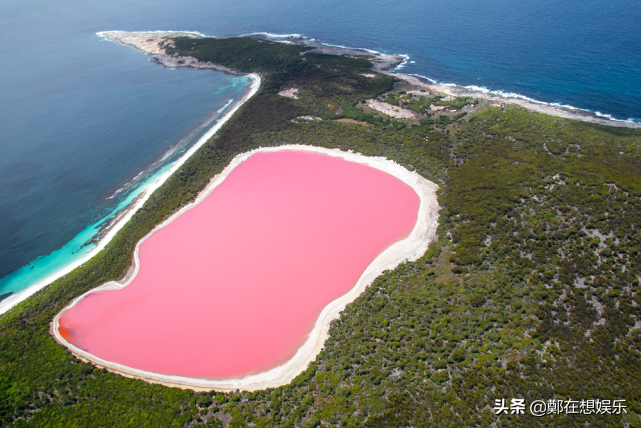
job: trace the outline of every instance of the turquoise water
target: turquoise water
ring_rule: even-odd
[[[102,218],[84,229],[61,248],[48,255],[39,257],[34,261],[4,277],[1,281],[3,294],[9,292],[15,293],[35,283],[45,279],[59,270],[80,260],[97,247],[93,239],[109,221],[115,220],[122,211],[135,201],[148,185],[156,180],[172,166],[175,162],[169,162],[153,174],[149,174],[140,182],[108,213]]]
[[[88,239],[93,227],[124,203],[143,177],[175,159],[177,149],[206,118],[243,92],[246,84],[216,72],[190,69],[167,70],[148,61],[146,55],[98,38],[96,32],[111,30],[192,30],[216,37],[261,32],[302,35],[327,43],[410,55],[401,71],[433,80],[528,97],[543,102],[570,105],[619,120],[641,120],[641,8],[635,0],[586,0],[513,2],[505,0],[409,0],[402,3],[376,0],[333,1],[251,0],[235,3],[224,0],[143,0],[134,2],[82,0],[6,0],[0,3],[0,56],[0,150],[0,295],[9,290],[18,290],[78,256],[74,248]]]

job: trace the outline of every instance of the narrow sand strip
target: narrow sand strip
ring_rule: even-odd
[[[212,127],[180,158],[161,176],[142,193],[135,204],[129,208],[126,214],[120,218],[107,234],[97,243],[96,247],[81,259],[76,262],[65,267],[57,272],[0,302],[0,315],[6,312],[19,303],[37,292],[59,278],[69,273],[86,262],[102,250],[113,237],[145,203],[153,192],[158,188],[177,170],[229,120],[238,109],[258,91],[261,83],[260,77],[256,74],[250,74],[249,77],[253,80],[249,91],[239,100],[235,104],[232,108]]]
[[[338,318],[347,304],[355,300],[376,277],[386,270],[393,269],[404,261],[413,261],[424,255],[429,243],[436,239],[439,208],[436,195],[437,185],[410,171],[390,160],[379,157],[368,157],[355,153],[309,146],[292,145],[272,148],[262,148],[236,156],[223,172],[215,176],[192,204],[184,207],[142,239],[136,246],[134,272],[125,283],[109,282],[76,298],[54,318],[51,328],[51,333],[57,341],[71,350],[78,358],[123,375],[165,385],[198,390],[209,390],[230,391],[239,389],[244,390],[258,390],[287,384],[306,369],[322,349],[327,339],[331,321]],[[290,360],[282,365],[265,372],[240,379],[212,380],[158,374],[137,369],[101,359],[72,345],[61,336],[58,330],[60,316],[89,294],[98,291],[122,289],[132,282],[140,268],[139,251],[141,244],[156,231],[166,226],[183,213],[195,207],[207,197],[229,174],[232,170],[255,153],[288,150],[304,150],[329,155],[375,168],[397,177],[415,190],[420,199],[420,204],[417,222],[409,236],[389,247],[370,264],[350,292],[332,302],[322,311],[305,343]]]

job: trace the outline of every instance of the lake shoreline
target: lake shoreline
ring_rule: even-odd
[[[67,348],[78,358],[121,375],[167,386],[206,391],[260,390],[289,384],[294,378],[307,369],[323,348],[328,337],[331,322],[339,317],[345,306],[358,298],[373,281],[386,270],[392,270],[402,262],[418,260],[427,250],[429,243],[437,240],[438,215],[439,207],[436,195],[437,185],[430,181],[392,161],[381,157],[369,157],[356,153],[310,146],[296,145],[283,145],[285,146],[261,148],[237,155],[221,173],[213,177],[208,185],[199,194],[195,201],[181,209],[155,228],[137,243],[134,252],[134,264],[127,276],[126,280],[108,282],[79,296],[57,314],[50,326],[50,332],[56,341]],[[139,250],[141,245],[157,231],[167,226],[182,214],[198,205],[239,165],[255,153],[280,151],[282,150],[300,150],[332,156],[378,169],[399,179],[412,188],[419,196],[420,202],[417,220],[409,236],[393,244],[376,257],[362,274],[358,281],[350,291],[327,305],[320,314],[306,340],[293,357],[281,365],[264,372],[238,379],[213,380],[161,374],[137,369],[113,362],[104,360],[69,343],[59,331],[59,322],[62,315],[91,293],[110,290],[119,290],[129,285],[135,278],[140,268]]]

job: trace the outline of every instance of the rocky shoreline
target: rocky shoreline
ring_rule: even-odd
[[[394,76],[406,82],[413,89],[423,89],[449,96],[460,97],[471,97],[491,101],[491,106],[502,107],[511,104],[536,112],[558,117],[609,126],[641,129],[641,124],[632,122],[618,121],[600,117],[593,113],[579,109],[565,107],[513,97],[506,97],[461,87],[439,86],[416,76],[392,72],[408,58],[403,55],[373,53],[366,50],[325,45],[310,39],[292,38],[279,39],[279,42],[308,46],[313,48],[310,52],[345,56],[366,59],[371,63],[374,71]],[[151,61],[168,68],[190,67],[200,69],[211,69],[234,75],[241,74],[234,70],[209,62],[202,62],[192,57],[182,57],[167,55],[164,49],[171,46],[171,38],[176,37],[202,38],[207,36],[194,32],[170,31],[144,32],[105,31],[97,34],[116,43],[130,47],[151,56]],[[251,37],[268,38],[259,34]]]
[[[114,31],[99,32],[98,35],[121,45],[129,47],[151,56],[150,60],[155,63],[167,68],[172,68],[187,67],[199,69],[211,69],[233,75],[245,75],[234,70],[209,62],[203,62],[191,57],[179,57],[166,54],[165,48],[173,46],[171,38],[178,37],[203,38],[203,34],[191,32],[134,32]]]
[[[491,102],[491,106],[500,107],[510,104],[519,106],[528,110],[553,116],[608,126],[641,129],[641,124],[637,123],[612,120],[600,117],[592,113],[583,110],[535,102],[520,98],[506,97],[472,90],[462,87],[451,87],[441,86],[426,82],[425,80],[415,76],[398,73],[387,73],[403,80],[415,88],[420,88],[450,96],[457,97],[469,97],[481,99]]]

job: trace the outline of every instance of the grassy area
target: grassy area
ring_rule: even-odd
[[[358,104],[362,100],[393,92],[388,99],[419,109],[443,101],[397,94],[389,76],[370,78],[359,76],[368,67],[364,60],[306,53],[301,47],[243,38],[227,39],[178,39],[175,51],[245,71],[260,71],[265,86],[149,200],[103,251],[86,264],[0,317],[0,423],[7,426],[270,426],[289,427],[334,426],[348,427],[489,426],[641,426],[641,331],[633,327],[641,320],[640,257],[641,191],[641,132],[558,119],[517,108],[488,108],[465,116],[449,115],[447,123],[410,124],[363,111]],[[73,297],[108,280],[124,276],[136,241],[190,200],[237,154],[258,147],[296,143],[331,147],[388,157],[438,183],[441,212],[439,239],[418,262],[404,264],[378,278],[331,326],[329,341],[314,363],[288,386],[250,393],[211,394],[161,387],[111,374],[76,359],[48,335],[49,321]],[[530,415],[495,415],[491,408],[500,399],[626,399],[628,415],[559,415],[536,418]],[[299,87],[298,101],[278,96],[277,92],[288,87]],[[297,124],[290,120],[303,115],[320,116],[323,120]],[[336,122],[341,117],[367,122],[369,126]],[[452,108],[461,108],[473,100],[455,99]]]

